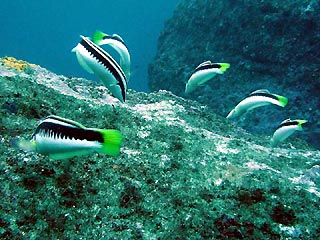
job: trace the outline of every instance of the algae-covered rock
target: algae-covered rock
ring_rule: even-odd
[[[0,239],[198,239],[219,238],[248,239],[295,238],[312,239],[319,237],[319,187],[320,152],[312,149],[301,140],[292,137],[275,149],[270,149],[270,138],[253,136],[213,112],[207,107],[164,91],[147,94],[129,91],[127,101],[123,104],[111,97],[105,87],[84,79],[69,78],[57,75],[36,65],[28,65],[23,69],[3,63],[1,58],[0,73],[0,141],[0,182],[1,199],[0,204]],[[51,114],[72,119],[88,127],[119,129],[124,138],[119,157],[111,157],[101,154],[94,154],[63,160],[54,160],[36,153],[27,153],[12,147],[12,139],[30,139],[40,119]]]
[[[149,86],[152,91],[163,89],[168,90],[180,96],[185,96],[207,105],[219,115],[226,116],[233,107],[250,93],[258,89],[267,89],[272,92],[289,97],[289,103],[285,109],[280,109],[272,107],[261,108],[251,112],[241,119],[236,121],[238,125],[255,134],[270,134],[280,122],[288,118],[308,119],[310,123],[309,133],[303,137],[320,148],[320,125],[318,120],[320,116],[319,104],[320,98],[320,2],[315,0],[280,1],[276,0],[254,0],[226,1],[182,0],[176,9],[171,19],[167,21],[159,38],[157,54],[149,67]],[[185,83],[198,65],[207,60],[230,63],[231,67],[222,75],[217,76],[189,95],[184,94]]]

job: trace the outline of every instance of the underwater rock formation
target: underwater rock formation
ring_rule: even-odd
[[[318,120],[320,116],[319,104],[320,96],[320,2],[315,0],[281,1],[276,0],[262,1],[249,0],[233,1],[224,1],[182,0],[176,9],[171,19],[167,21],[159,38],[157,54],[149,67],[149,86],[152,91],[156,91],[160,89],[170,90],[175,94],[197,100],[201,103],[206,104],[219,115],[226,116],[230,110],[248,94],[256,89],[267,89],[289,98],[289,105],[284,109],[264,108],[251,112],[236,123],[254,134],[270,134],[270,130],[283,120],[287,118],[300,118],[307,119],[311,122],[310,133],[303,137],[320,148],[320,124]],[[217,76],[191,94],[186,96],[184,92],[185,84],[193,71],[199,64],[207,60],[214,62],[227,62],[231,64],[230,69],[222,76]]]
[[[248,239],[269,239],[301,237],[305,239],[315,239],[319,237],[320,228],[319,217],[320,152],[312,149],[302,140],[291,138],[277,148],[270,149],[270,137],[256,137],[239,128],[223,117],[215,114],[207,107],[196,102],[178,97],[167,91],[161,91],[149,94],[129,91],[126,103],[122,104],[108,95],[106,88],[88,80],[59,76],[41,67],[8,58],[0,60],[0,141],[0,182],[1,199],[0,204],[0,239],[181,239],[181,236],[197,239],[219,238]],[[53,160],[45,156],[34,153],[27,153],[12,147],[12,139],[29,139],[41,118],[51,114],[72,119],[91,127],[119,129],[124,137],[119,157],[111,157],[101,154],[95,154],[63,160]]]

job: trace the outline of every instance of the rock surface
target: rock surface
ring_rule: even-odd
[[[269,148],[269,138],[253,136],[213,112],[207,107],[164,91],[148,94],[129,91],[127,103],[122,104],[110,97],[104,87],[86,80],[59,76],[41,67],[12,59],[2,58],[0,66],[0,153],[0,189],[1,193],[0,210],[0,239],[180,239],[187,237],[194,239],[222,238],[245,239],[267,239],[290,238],[315,239],[320,237],[319,211],[320,152],[311,148],[301,140],[293,138],[274,149]],[[120,156],[115,158],[97,154],[56,161],[35,153],[26,153],[11,146],[12,139],[30,138],[40,118],[53,114],[78,121],[88,127],[109,128],[119,129],[125,137]]]
[[[180,96],[185,96],[184,92],[185,84],[193,71],[201,62],[208,60],[215,62],[227,62],[231,64],[231,68],[222,76],[217,76],[187,97],[207,105],[219,115],[226,116],[231,109],[251,92],[258,89],[268,89],[272,92],[289,97],[289,103],[285,109],[270,107],[255,110],[238,120],[237,124],[254,134],[271,134],[270,129],[274,129],[282,120],[289,118],[297,118],[308,119],[311,124],[310,131],[304,138],[320,148],[320,111],[319,107],[320,97],[320,2],[315,0],[282,1],[274,0],[265,1],[261,0],[222,1],[182,0],[176,9],[171,19],[166,23],[158,42],[158,49],[156,57],[149,67],[149,86],[152,91],[162,89],[169,90]]]

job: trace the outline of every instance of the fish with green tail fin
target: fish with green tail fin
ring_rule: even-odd
[[[206,82],[210,80],[217,74],[222,74],[230,67],[230,63],[213,63],[210,61],[206,61],[202,63],[194,70],[194,71],[190,77],[186,85],[185,89],[185,93],[187,94],[193,91],[196,87],[201,86]]]
[[[286,106],[288,102],[288,98],[275,94],[271,93],[267,90],[265,89],[261,89],[253,92],[246,98],[236,105],[236,107],[232,110],[231,110],[227,116],[228,119],[231,119],[236,118],[241,116],[247,112],[252,110],[256,108],[272,104],[284,107]]]
[[[100,31],[96,31],[93,36],[93,39],[92,39],[94,43],[100,46],[105,45],[109,45],[114,49],[117,51],[120,56],[120,65],[127,78],[127,81],[129,81],[130,75],[130,65],[131,63],[130,58],[130,54],[126,45],[123,39],[118,35],[117,34],[109,35]]]
[[[25,140],[15,141],[15,145],[22,150],[36,152],[48,156],[53,159],[64,159],[87,154],[95,152],[107,154],[113,156],[119,155],[122,138],[120,131],[111,129],[86,128],[81,124],[72,120],[63,118],[58,116],[51,115],[42,120],[37,127],[30,141]]]
[[[118,99],[122,103],[126,101],[127,85],[127,81],[126,76],[121,68],[115,59],[103,49],[88,38],[80,35],[81,40],[76,47],[71,50],[75,53],[78,61],[80,65],[85,70],[90,73],[95,74],[110,91],[114,97]]]
[[[271,140],[271,146],[274,147],[286,139],[296,131],[303,131],[303,129],[302,125],[308,122],[306,121],[308,120],[295,120],[285,119],[275,131]]]

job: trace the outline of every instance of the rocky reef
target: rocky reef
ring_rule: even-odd
[[[185,96],[184,91],[185,84],[193,71],[201,62],[208,60],[215,62],[227,62],[231,64],[231,68],[222,76],[217,76],[193,93],[186,97],[207,105],[219,115],[226,116],[231,109],[251,92],[258,89],[268,89],[272,92],[289,97],[289,104],[285,109],[263,108],[251,112],[237,122],[237,124],[254,134],[268,134],[283,120],[289,118],[304,118],[310,121],[309,133],[302,137],[320,148],[320,124],[318,120],[320,116],[319,104],[320,98],[320,2],[315,0],[282,1],[274,0],[265,1],[261,0],[222,1],[182,0],[176,9],[171,19],[167,21],[158,41],[158,47],[157,54],[149,67],[149,86],[152,91],[162,89],[169,90],[180,96]]]
[[[1,58],[0,63],[0,142],[0,189],[1,193],[0,210],[0,239],[183,239],[187,237],[195,239],[221,238],[244,239],[269,239],[290,238],[315,239],[320,237],[319,185],[320,181],[320,152],[315,150],[302,140],[293,137],[276,148],[270,148],[270,138],[254,136],[213,112],[210,108],[197,102],[178,97],[167,91],[160,91],[148,94],[129,91],[126,103],[122,104],[110,96],[104,87],[84,79],[71,78],[57,75],[41,67],[11,58]],[[36,153],[27,153],[12,147],[12,139],[27,139],[31,137],[40,119],[51,114],[72,119],[90,127],[120,129],[124,138],[119,157],[111,157],[101,154],[95,154],[64,160],[54,160]]]

